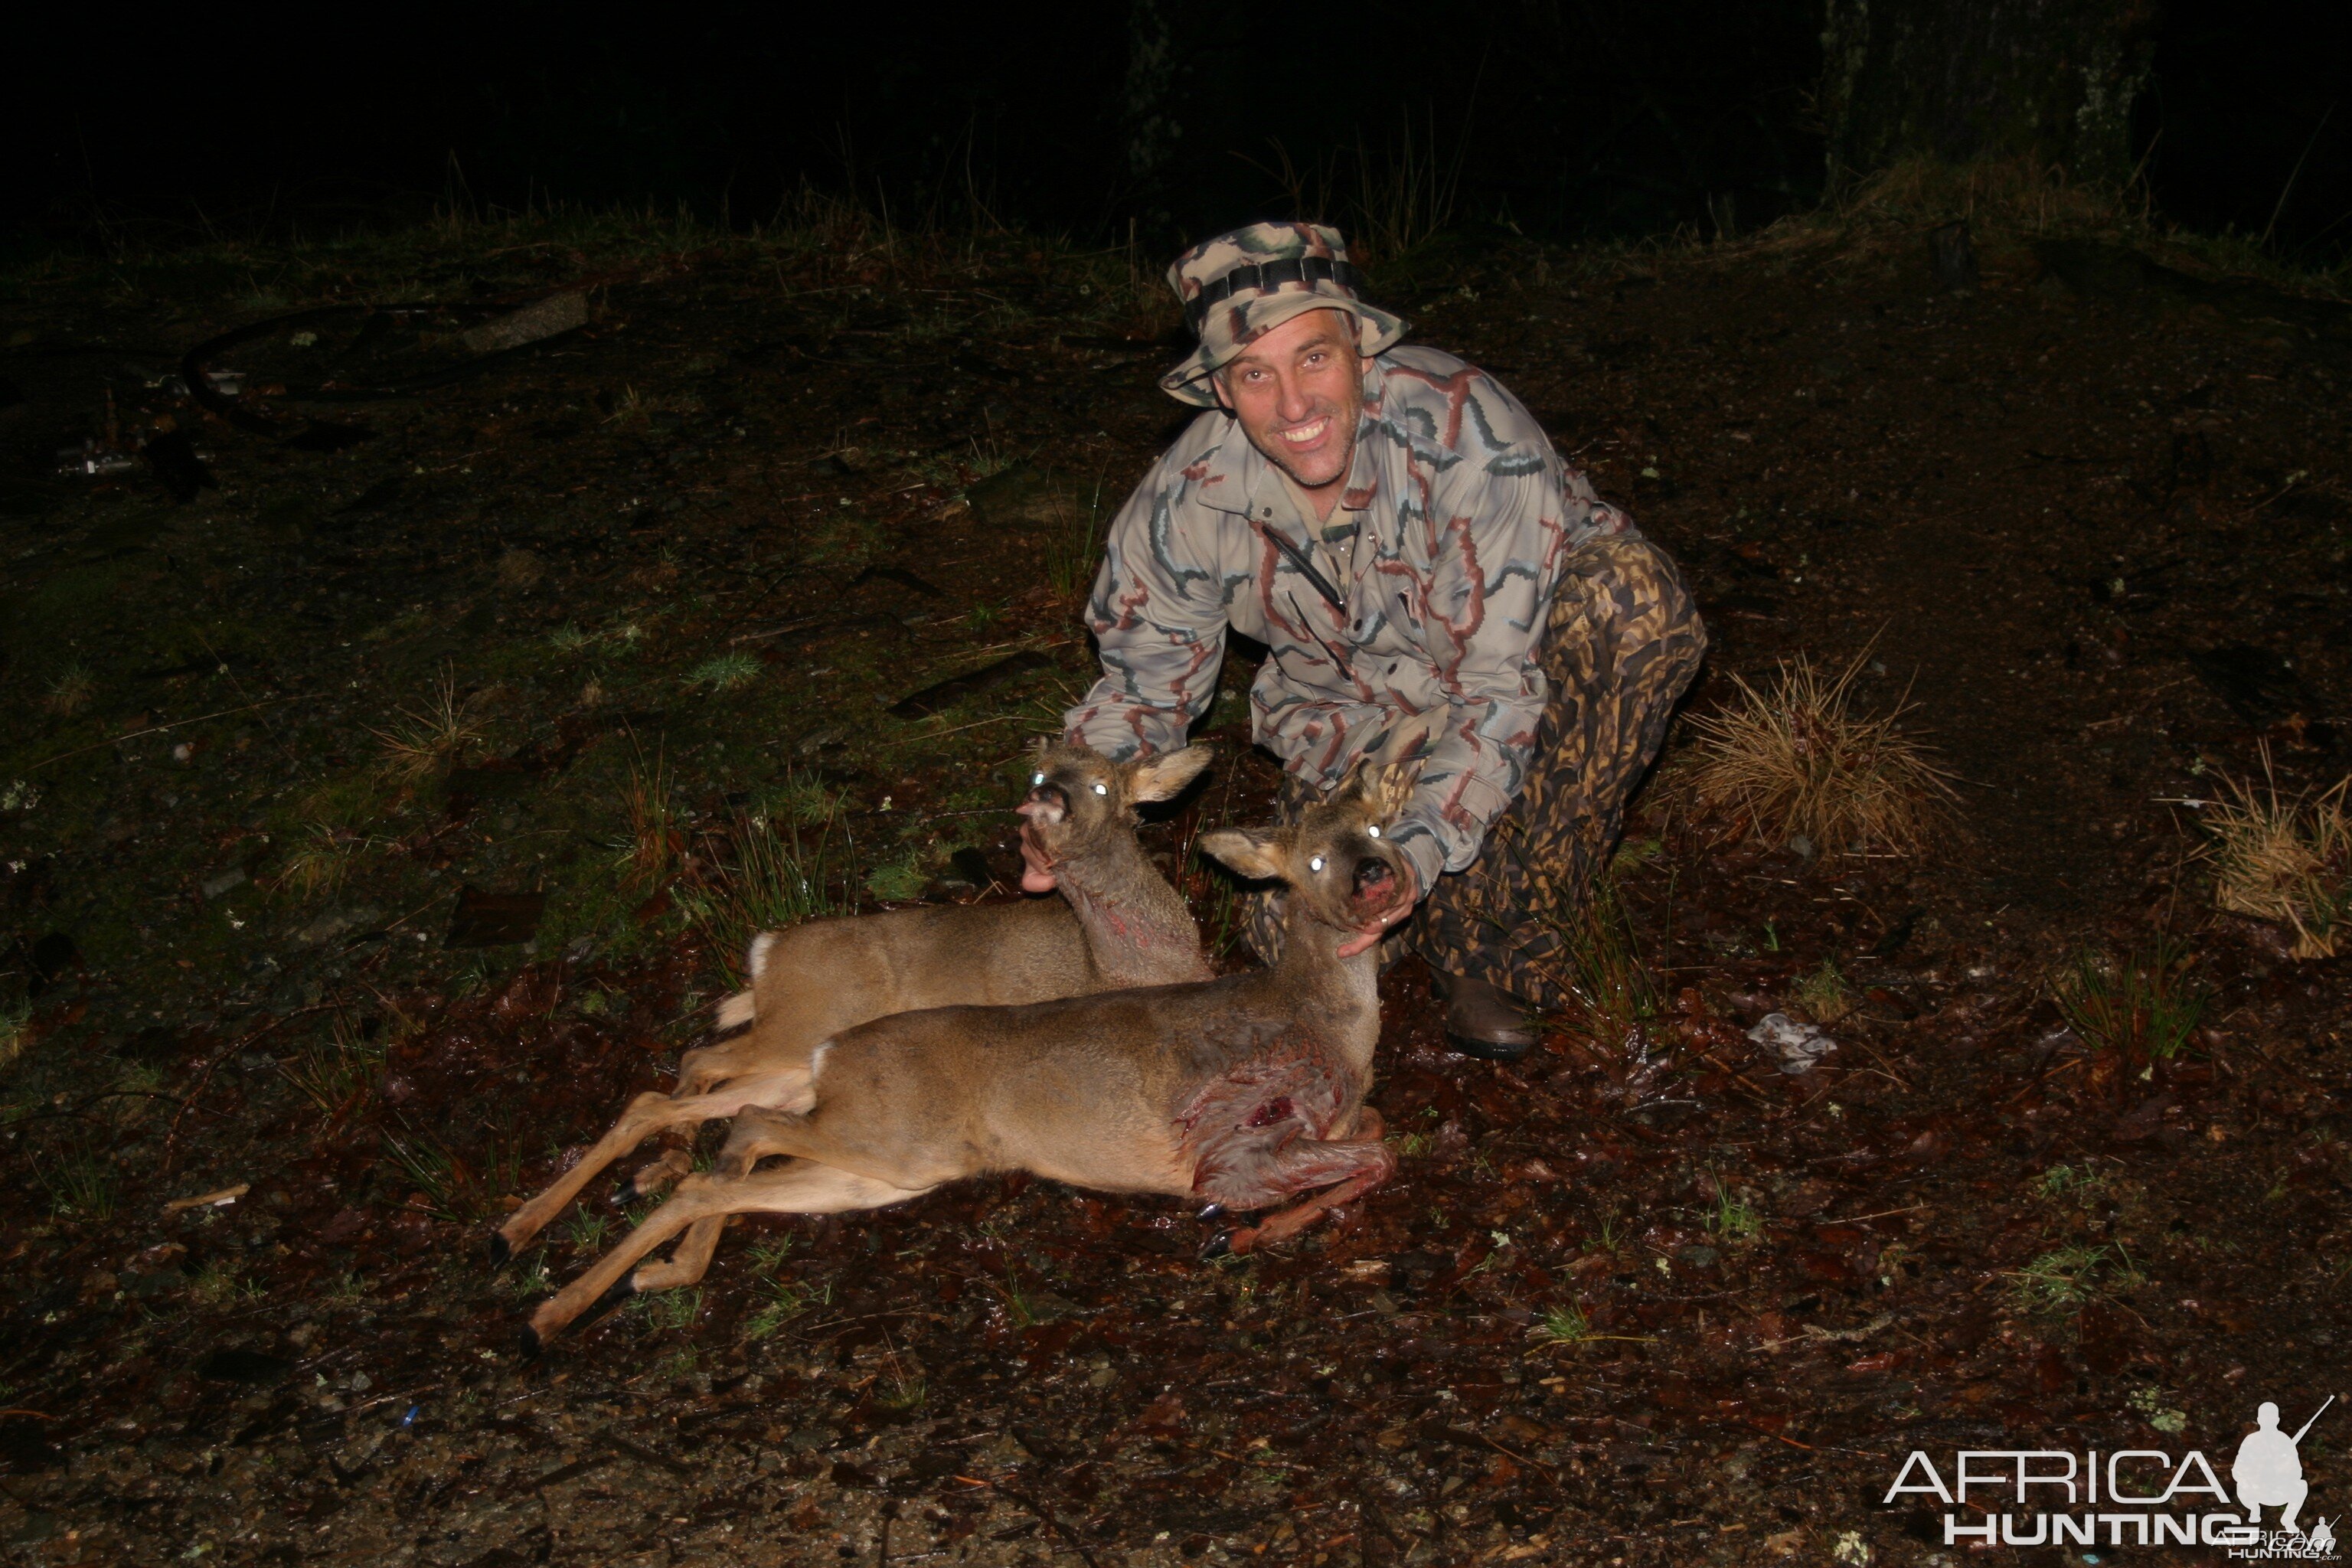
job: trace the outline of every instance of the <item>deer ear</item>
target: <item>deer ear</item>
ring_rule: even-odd
[[[1381,766],[1368,782],[1365,793],[1368,803],[1385,819],[1392,817],[1402,810],[1411,796],[1423,767],[1423,759],[1412,758]]]
[[[1198,847],[1244,879],[1255,880],[1288,879],[1287,836],[1274,831],[1223,828],[1202,834],[1197,841]]]
[[[1213,749],[1205,745],[1192,745],[1170,754],[1140,758],[1129,764],[1128,783],[1130,798],[1139,802],[1158,802],[1171,799],[1193,781],[1213,759]]]

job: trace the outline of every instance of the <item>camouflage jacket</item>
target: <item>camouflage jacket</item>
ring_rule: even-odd
[[[1549,690],[1536,657],[1548,610],[1566,557],[1591,539],[1629,531],[1633,524],[1564,463],[1525,406],[1485,374],[1442,352],[1405,345],[1378,355],[1364,383],[1365,405],[1346,490],[1327,523],[1301,514],[1294,491],[1221,409],[1202,414],[1150,472],[1113,523],[1087,612],[1106,674],[1066,718],[1067,735],[1116,757],[1177,747],[1213,698],[1228,626],[1269,647],[1251,692],[1255,735],[1302,779],[1327,789],[1366,752],[1426,757],[1417,790],[1393,836],[1428,887],[1475,860],[1489,826],[1519,792]]]

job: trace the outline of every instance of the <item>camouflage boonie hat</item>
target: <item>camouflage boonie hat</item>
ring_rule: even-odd
[[[1217,400],[1205,380],[1265,332],[1311,310],[1337,308],[1357,320],[1360,353],[1368,356],[1384,351],[1402,339],[1406,322],[1361,300],[1357,292],[1361,275],[1349,261],[1344,239],[1337,230],[1318,224],[1258,223],[1198,244],[1180,256],[1166,274],[1202,346],[1160,381],[1163,389],[1181,401],[1199,406],[1215,406]]]

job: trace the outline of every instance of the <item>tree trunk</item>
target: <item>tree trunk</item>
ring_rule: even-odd
[[[1948,162],[2021,157],[2062,168],[2076,181],[2122,184],[2133,173],[2130,129],[2132,102],[2149,79],[2157,0],[1827,0],[1822,105],[1827,126],[1830,176],[1833,184],[1882,169],[1906,157],[1924,155]]]

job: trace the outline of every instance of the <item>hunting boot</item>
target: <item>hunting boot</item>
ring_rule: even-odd
[[[1537,1035],[1531,1005],[1486,981],[1440,973],[1433,986],[1446,1005],[1443,1033],[1449,1047],[1458,1053],[1476,1058],[1508,1062],[1522,1058],[1536,1043]]]

